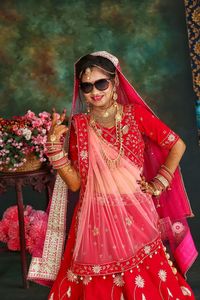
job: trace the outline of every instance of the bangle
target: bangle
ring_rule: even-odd
[[[62,168],[67,167],[67,172],[71,172],[73,169],[71,167],[71,161],[67,159],[65,160],[64,160],[60,163],[56,165],[53,166],[55,170],[56,168],[57,170]]]
[[[168,173],[173,179],[174,175],[169,168],[164,165],[161,165],[161,168],[168,172]]]
[[[164,187],[165,190],[169,185],[169,181],[163,176],[158,174],[159,175],[156,175],[154,179],[155,179],[159,180]]]
[[[55,155],[49,156],[49,159],[51,162],[55,162],[59,160],[65,156],[66,154],[62,151],[59,152],[59,153]]]
[[[164,176],[166,180],[170,183],[171,183],[171,182],[173,178],[173,176],[172,178],[170,174],[169,176],[169,173],[164,169],[160,169],[158,173],[159,174],[163,176],[163,178]]]

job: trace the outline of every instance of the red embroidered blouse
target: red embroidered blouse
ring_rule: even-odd
[[[180,137],[166,125],[157,117],[152,113],[143,107],[139,105],[127,105],[124,106],[122,122],[123,138],[123,142],[125,154],[140,167],[142,167],[144,162],[143,155],[145,146],[143,136],[147,136],[159,145],[164,148],[170,150]],[[70,158],[75,166],[76,168],[78,165],[78,160],[77,139],[75,129],[72,125],[69,147],[69,152]],[[107,128],[97,125],[101,131],[102,136],[113,145],[116,141],[115,126],[111,128]],[[116,142],[116,147],[118,146]]]

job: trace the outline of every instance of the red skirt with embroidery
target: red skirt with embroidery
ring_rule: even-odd
[[[138,257],[136,257],[137,265],[129,270],[122,273],[115,273],[104,276],[100,275],[90,276],[78,276],[72,272],[70,268],[75,240],[75,232],[76,212],[73,219],[73,220],[64,255],[59,272],[51,290],[48,300],[65,300],[69,299],[76,300],[157,300],[178,300],[195,299],[193,292],[182,276],[177,271],[173,266],[166,253],[161,241],[157,240],[158,247],[154,248],[145,258],[141,255],[142,251],[138,251]],[[144,247],[144,253],[148,253],[148,249]],[[151,248],[151,244],[148,244],[148,248]]]

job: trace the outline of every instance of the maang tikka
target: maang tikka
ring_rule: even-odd
[[[91,68],[87,67],[89,68],[86,68],[85,73],[87,77],[87,80],[90,80],[91,72]]]

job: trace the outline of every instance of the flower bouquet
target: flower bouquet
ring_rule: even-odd
[[[48,216],[46,212],[39,210],[35,210],[28,204],[24,209],[24,218],[25,232],[26,248],[29,252],[31,254],[37,255],[41,255],[42,250],[47,226]],[[16,251],[20,250],[19,227],[18,214],[18,210],[16,205],[10,207],[4,212],[2,220],[0,220],[0,242],[6,243],[9,250]]]
[[[37,158],[37,161],[40,162],[39,166],[46,161],[44,144],[45,145],[47,138],[47,133],[50,128],[51,124],[51,115],[47,112],[41,112],[38,116],[33,112],[29,110],[24,116],[16,116],[11,119],[6,119],[0,118],[0,171],[4,171],[11,172],[18,171],[27,162],[28,158],[32,157],[32,159]]]

